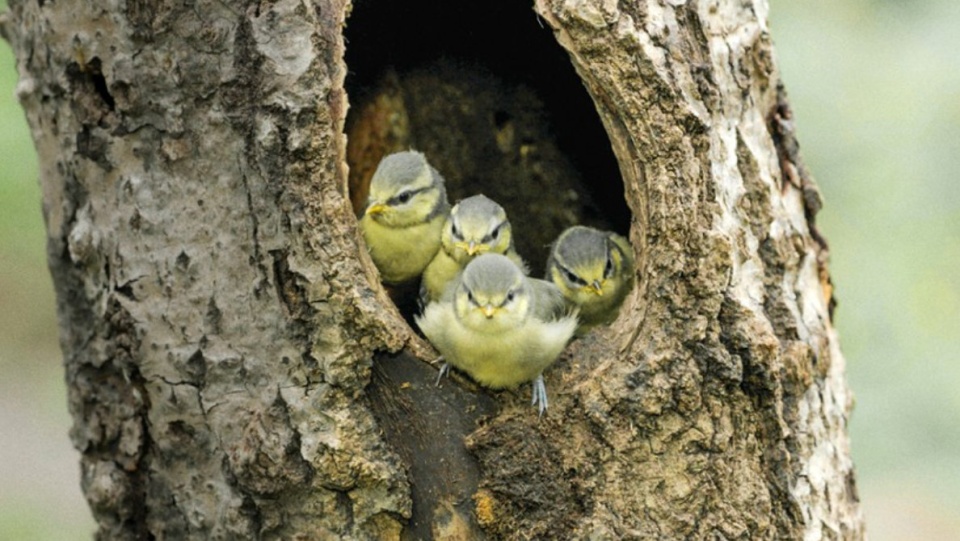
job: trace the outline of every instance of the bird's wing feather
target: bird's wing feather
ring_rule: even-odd
[[[561,291],[553,283],[542,280],[530,278],[529,281],[532,287],[534,299],[533,308],[533,316],[542,321],[550,321],[564,316],[568,311],[567,305]]]
[[[448,349],[449,338],[448,333],[448,327],[455,317],[452,304],[443,302],[434,302],[426,306],[422,315],[415,317],[415,321],[418,326],[423,332],[431,343],[442,353]]]

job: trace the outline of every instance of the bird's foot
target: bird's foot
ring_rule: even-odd
[[[444,363],[440,367],[438,376],[436,382],[436,386],[439,387],[441,383],[443,377],[449,373],[450,365],[444,361],[442,355],[434,362],[441,361]]]
[[[546,387],[542,375],[539,375],[532,383],[532,400],[531,404],[534,406],[538,406],[539,414],[541,417],[548,407],[548,401]]]

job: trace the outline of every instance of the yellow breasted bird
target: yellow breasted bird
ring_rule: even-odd
[[[382,281],[389,284],[400,284],[414,279],[420,275],[439,250],[441,232],[450,208],[442,176],[431,166],[421,152],[405,151],[387,155],[379,164],[371,180],[368,202],[360,218],[360,226],[371,256],[380,272]]]
[[[597,325],[610,323],[617,318],[620,307],[635,283],[635,263],[632,248],[624,237],[611,232],[603,231],[583,226],[573,226],[564,231],[552,245],[546,268],[546,279],[556,285],[570,306],[579,308],[580,324],[576,335],[582,335]]]
[[[442,299],[427,306],[422,316],[416,318],[417,324],[446,361],[440,373],[441,378],[451,365],[467,373],[480,384],[492,388],[514,387],[529,380],[533,382],[532,403],[539,408],[541,414],[547,409],[548,401],[542,373],[558,357],[576,329],[577,319],[575,314],[553,315],[564,311],[564,299],[552,284],[526,277],[518,266],[505,256],[497,254],[483,254],[470,262],[452,287],[448,288]]]
[[[453,207],[441,233],[441,248],[424,271],[421,287],[421,300],[424,305],[439,300],[448,286],[452,284],[469,262],[478,256],[485,253],[503,254],[509,258],[526,274],[528,269],[513,247],[512,230],[504,209],[497,203],[481,194],[464,199]]]

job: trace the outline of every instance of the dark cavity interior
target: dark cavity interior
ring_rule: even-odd
[[[370,178],[382,155],[410,148],[422,151],[446,179],[451,203],[479,192],[503,205],[513,226],[517,250],[528,262],[533,276],[542,276],[549,245],[564,228],[579,223],[627,234],[630,219],[618,165],[594,105],[565,52],[535,14],[530,3],[517,0],[488,0],[481,2],[454,2],[434,0],[390,1],[356,0],[346,28],[347,89],[351,104],[347,124],[351,198],[357,211],[364,205]]]

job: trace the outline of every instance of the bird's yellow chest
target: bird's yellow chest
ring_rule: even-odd
[[[408,227],[398,228],[386,226],[375,221],[368,214],[361,219],[361,228],[372,259],[380,271],[382,281],[393,284],[409,281],[420,275],[436,254],[440,246],[440,236],[445,217],[441,215],[427,222]]]
[[[580,308],[581,316],[585,318],[592,317],[599,317],[605,315],[617,306],[620,294],[618,284],[614,282],[609,282],[603,289],[603,295],[599,295],[585,288],[581,288],[575,291],[572,296],[574,301]]]
[[[542,367],[529,358],[528,343],[532,337],[528,335],[528,329],[509,329],[495,334],[479,333],[456,324],[451,326],[452,346],[448,362],[454,366],[468,373],[477,381],[484,385],[494,388],[511,387],[530,380],[537,376]]]
[[[440,299],[444,291],[457,277],[462,270],[462,266],[441,248],[425,270],[423,274],[423,288],[426,293],[426,300],[429,302],[434,302]]]

